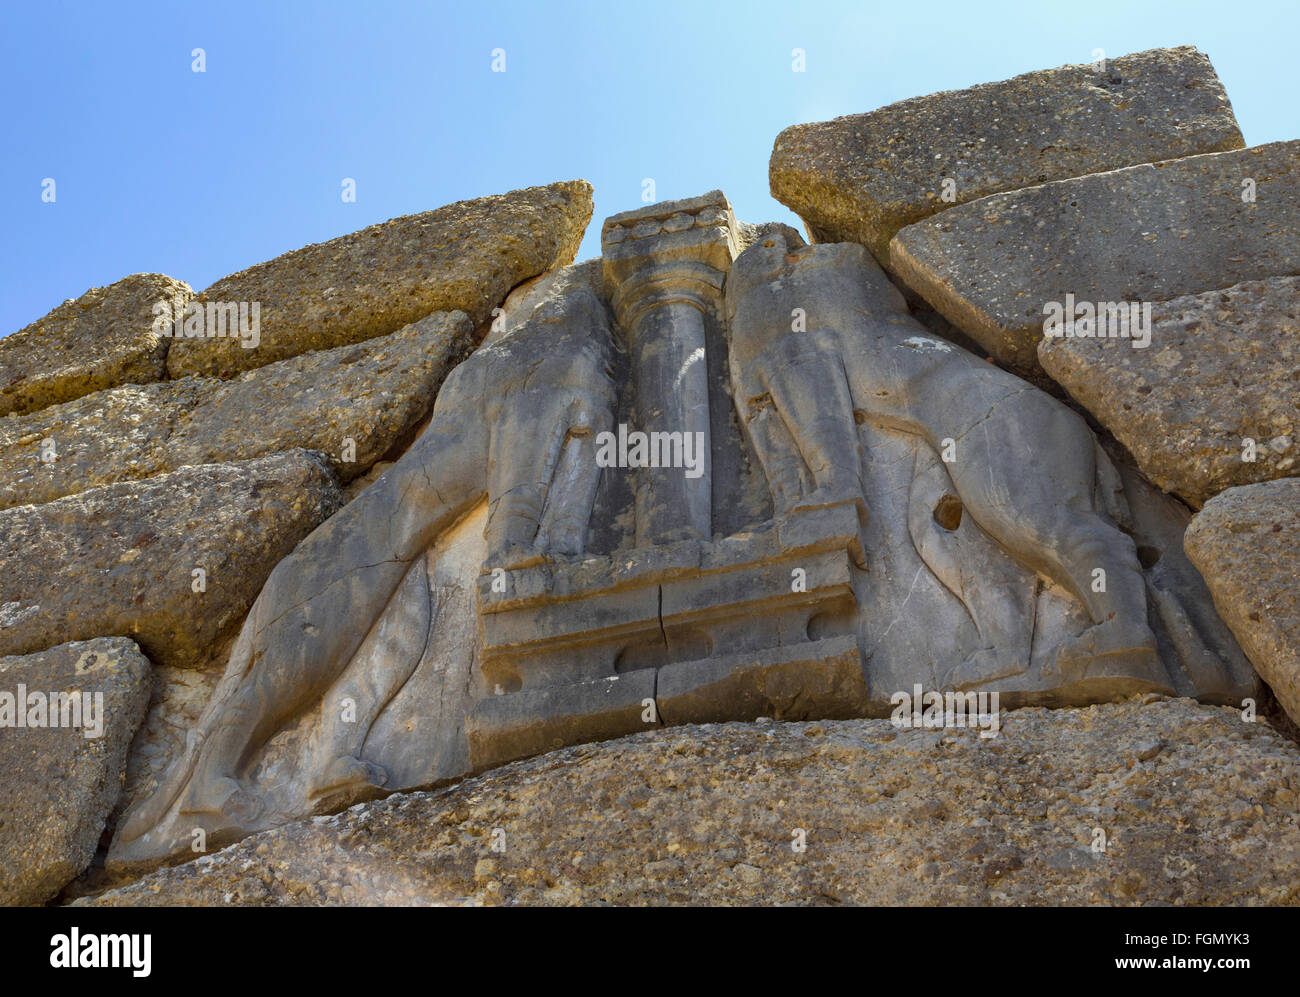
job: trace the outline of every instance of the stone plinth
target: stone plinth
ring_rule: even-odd
[[[751,719],[764,715],[797,718],[854,716],[864,710],[867,696],[857,645],[852,563],[861,560],[856,509],[848,505],[808,511],[760,533],[713,543],[686,542],[576,562],[519,569],[504,577],[506,592],[493,592],[493,574],[482,575],[479,596],[483,635],[482,670],[488,686],[498,693],[477,705],[467,723],[472,767],[477,769],[570,744],[614,737],[665,724]]]

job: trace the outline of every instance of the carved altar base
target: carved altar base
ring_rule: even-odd
[[[852,503],[799,511],[758,531],[711,542],[685,541],[568,563],[553,563],[479,578],[483,675],[494,694],[476,704],[467,721],[471,766],[476,770],[563,746],[617,737],[658,726],[774,717],[780,719],[843,718],[862,714],[868,702],[857,638],[852,563],[862,563],[858,510]]]

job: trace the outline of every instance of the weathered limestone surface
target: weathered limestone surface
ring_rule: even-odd
[[[254,457],[298,447],[323,451],[340,480],[347,481],[364,472],[428,413],[444,377],[470,347],[474,327],[463,312],[437,312],[417,321],[395,333],[347,347],[309,353],[247,373],[218,387],[178,425],[166,444],[165,466],[169,469],[184,465]],[[344,451],[346,439],[353,439],[356,451],[346,460]]]
[[[395,461],[389,460],[381,460],[374,463],[366,473],[352,479],[343,489],[343,496],[345,504],[356,498],[359,494],[376,481],[390,468],[394,465]]]
[[[393,334],[335,350],[314,351],[251,371],[229,381],[198,377],[106,390],[26,416],[0,420],[0,509],[28,503],[42,503],[116,481],[140,479],[188,465],[247,459],[301,447],[325,452],[341,482],[357,477],[411,432],[430,409],[444,376],[469,347],[474,329],[464,313],[433,313]],[[345,440],[355,441],[351,460],[345,460]],[[52,445],[56,460],[41,460],[45,448]]]
[[[108,819],[106,830],[112,832],[124,811],[155,788],[167,765],[182,752],[188,732],[193,729],[220,676],[221,669],[215,666],[204,669],[178,668],[154,664],[147,711],[132,743],[125,770],[121,794]]]
[[[479,348],[487,348],[518,331],[530,318],[535,310],[547,300],[578,290],[600,295],[603,280],[602,263],[599,258],[592,258],[547,272],[514,288],[500,306],[501,313],[493,319]]]
[[[227,850],[149,876],[86,903],[102,905],[655,904],[764,904],[829,905],[1300,904],[1300,830],[1295,821],[1300,749],[1262,722],[1246,723],[1239,711],[1154,696],[1113,705],[1005,713],[998,737],[982,740],[974,729],[896,730],[887,719],[676,727],[563,750],[505,767],[442,791],[402,795],[257,835]],[[505,852],[492,852],[494,828],[504,832]],[[1097,827],[1105,833],[1105,852],[1093,852]],[[805,832],[806,850],[793,850],[797,828]]]
[[[397,218],[230,274],[200,295],[162,275],[138,275],[70,302],[0,346],[0,656],[0,803],[0,902],[104,895],[103,903],[441,903],[1300,904],[1300,748],[1277,702],[1300,722],[1300,447],[1300,140],[1246,149],[1213,67],[1193,48],[1057,69],[782,132],[771,159],[772,189],[804,215],[811,245],[787,225],[740,223],[722,191],[644,206],[605,219],[599,258],[571,264],[592,210],[589,184],[561,182]],[[99,682],[111,703],[104,738],[15,726],[14,689]],[[943,729],[901,730],[886,721],[898,700],[939,690],[984,716]],[[1116,342],[1064,310],[1077,303],[1130,319]],[[1073,338],[1042,342],[1054,306]]]
[[[120,793],[128,748],[149,702],[150,664],[132,641],[122,638],[103,638],[67,643],[29,655],[0,657],[0,905],[41,904],[86,867],[94,853],[106,820]],[[39,692],[50,700],[65,692],[91,708],[77,715],[69,705],[66,720],[75,721],[79,715],[82,727],[64,726],[63,706],[54,706],[45,721],[57,719],[57,725],[16,727],[16,699],[22,686],[25,724],[40,717],[30,713],[30,697]],[[4,697],[13,697],[6,717]]]
[[[727,272],[738,251],[738,234],[730,205],[720,190],[699,197],[661,203],[607,218],[602,228],[602,257],[607,292],[636,361],[633,365],[633,388],[638,398],[639,427],[646,432],[683,432],[707,440],[711,434],[710,385],[707,358],[707,314],[718,307]],[[708,540],[712,535],[712,468],[706,463],[699,477],[688,478],[677,468],[644,468],[638,477],[636,521],[638,545],[690,538]]]
[[[1141,481],[1124,481],[1078,414],[1024,381],[926,332],[864,247],[850,243],[791,248],[773,233],[736,259],[727,286],[734,398],[771,487],[777,517],[811,506],[864,502],[870,514],[862,536],[869,570],[853,579],[858,601],[856,626],[875,703],[916,681],[962,689],[995,688],[1018,704],[1093,702],[1141,691],[1191,691],[1216,697],[1246,694],[1234,653],[1207,670],[1205,649],[1228,650],[1203,591],[1172,591],[1157,581],[1136,545],[1161,549],[1170,513],[1145,503],[1140,523],[1133,507],[1143,500]],[[1104,593],[1090,583],[1098,566],[1106,573]],[[803,311],[806,328],[794,329],[790,317]]]
[[[188,301],[194,291],[186,284],[161,274],[134,274],[106,287],[91,288],[78,298],[68,300],[41,319],[0,340],[0,415],[30,412],[121,384],[147,384],[164,376],[168,342],[153,330],[155,302]]]
[[[467,724],[470,763],[475,771],[568,744],[612,738],[658,725],[774,716],[781,720],[856,716],[869,708],[856,638],[850,633],[854,611],[851,562],[862,557],[854,509],[814,509],[781,527],[755,532],[746,544],[674,544],[508,574],[501,593],[493,593],[491,576],[480,579],[479,604],[482,623],[481,671],[494,694],[475,705]],[[794,592],[790,583],[794,569],[805,571],[808,585]]]
[[[274,739],[274,749],[259,758],[262,785],[276,789],[268,799],[291,814],[283,817],[268,807],[267,822],[291,820],[311,812],[330,812],[381,794],[377,788],[335,783],[323,797],[303,803],[314,758],[338,741],[353,738],[365,745],[365,755],[386,774],[389,789],[431,786],[468,773],[469,763],[464,727],[471,704],[487,695],[478,663],[475,593],[464,581],[476,577],[482,563],[486,505],[482,505],[414,563],[404,577],[395,605],[365,639],[351,664],[317,706],[283,728]],[[153,699],[129,756],[121,798],[109,819],[107,831],[114,834],[122,816],[160,788],[169,765],[184,756],[188,733],[198,728],[224,670],[221,666],[200,670],[155,666]],[[81,894],[129,879],[158,865],[157,860],[133,863],[116,852],[107,871],[98,868],[75,887]],[[344,722],[341,708],[346,699],[358,705],[354,722]],[[185,836],[197,824],[181,820]]]
[[[171,377],[198,374],[224,377],[311,350],[340,346],[384,335],[435,311],[463,311],[478,327],[516,284],[572,262],[592,211],[591,185],[578,179],[455,203],[429,212],[399,217],[323,243],[307,246],[221,279],[199,295],[202,302],[260,302],[260,345],[246,349],[237,337],[178,339],[173,342],[166,361]]]
[[[601,470],[595,459],[594,433],[611,423],[613,346],[603,304],[587,289],[547,299],[518,331],[474,353],[443,385],[429,426],[393,467],[299,545],[266,581],[234,644],[222,679],[198,724],[202,732],[149,799],[132,810],[120,825],[108,863],[119,866],[175,853],[195,825],[206,827],[211,842],[228,841],[336,801],[376,792],[433,762],[432,779],[463,774],[464,741],[450,708],[464,709],[469,663],[456,659],[457,688],[446,689],[448,709],[434,728],[421,723],[416,738],[403,738],[401,727],[380,724],[385,707],[421,676],[425,649],[434,651],[433,666],[454,667],[440,654],[456,644],[446,636],[463,627],[462,602],[447,590],[463,586],[485,565],[512,567],[541,564],[544,555],[579,556],[585,549],[588,519]],[[475,544],[441,572],[426,568],[426,558],[483,507]],[[308,739],[284,755],[267,743],[274,731],[295,726],[303,717],[313,721]],[[348,697],[356,703],[355,723],[340,721],[339,703]]]
[[[1212,498],[1192,521],[1185,536],[1186,552],[1205,578],[1219,610],[1263,679],[1267,682],[1290,717],[1300,724],[1300,501],[1300,476],[1229,489]]]
[[[1142,163],[1241,148],[1245,144],[1219,79],[1206,56],[1191,46],[1142,52],[1111,61],[1105,72],[1092,65],[1075,65],[1029,73],[1005,81],[905,100],[869,113],[789,127],[777,136],[770,163],[771,192],[805,220],[818,242],[860,242],[887,266],[890,240],[902,228],[953,206],[1001,192]],[[945,179],[953,181],[949,200],[943,199]]]
[[[164,472],[166,444],[176,425],[222,383],[214,379],[189,378],[142,385],[126,385],[98,392],[27,415],[0,420],[0,508],[43,503],[117,481],[130,481]]]
[[[1152,307],[1151,346],[1135,350],[1128,340],[1107,338],[1043,338],[1037,351],[1045,371],[1120,440],[1152,481],[1197,507],[1226,488],[1300,473],[1300,277],[1247,282],[1221,290],[1179,297]],[[1251,460],[1244,459],[1247,439],[1255,441]]]
[[[1177,695],[1195,697],[1206,703],[1237,705],[1246,697],[1258,697],[1260,679],[1217,610],[1203,578],[1184,552],[1184,535],[1192,515],[1184,504],[1150,484],[1130,462],[1118,454],[1112,455],[1131,514],[1131,529],[1139,560],[1143,566],[1148,604],[1148,620],[1155,633],[1164,660],[1178,663],[1170,672]]]
[[[85,640],[97,635],[130,636],[155,663],[179,667],[202,667],[247,610],[273,568],[313,528],[337,509],[342,495],[323,457],[310,451],[296,450],[248,461],[197,466],[135,482],[113,484],[37,506],[21,506],[0,512],[0,654],[26,654],[68,639]],[[202,568],[207,591],[195,592],[193,570]]]
[[[1065,303],[1067,293],[1085,302],[1156,302],[1267,278],[1300,274],[1300,140],[1122,169],[999,194],[960,206],[901,230],[890,244],[891,268],[941,313],[1001,361],[1030,373],[1040,373],[1036,350],[1043,333],[1046,303]],[[1242,199],[1252,190],[1246,181],[1254,181],[1254,200]]]
[[[602,260],[567,268],[518,291],[483,346],[451,374],[418,441],[278,566],[251,609],[193,737],[162,778],[123,815],[105,863],[111,876],[188,858],[192,829],[204,828],[210,847],[393,791],[419,788],[561,746],[667,725],[772,717],[799,720],[887,714],[893,693],[916,685],[999,692],[1005,705],[1082,705],[1154,690],[1234,703],[1255,691],[1255,678],[1180,551],[1186,509],[1117,470],[1078,415],[1032,385],[929,334],[860,244],[806,246],[786,228],[737,226],[724,196],[716,192],[612,217],[604,224]],[[664,442],[654,462],[617,454],[617,441],[656,425]]]

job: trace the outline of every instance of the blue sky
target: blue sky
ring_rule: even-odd
[[[160,271],[203,288],[221,276],[286,251],[388,218],[479,195],[579,176],[595,185],[595,219],[579,257],[597,254],[600,218],[639,205],[643,179],[654,178],[658,199],[692,196],[720,186],[745,221],[794,220],[768,193],[767,162],[774,137],[785,125],[869,110],[911,96],[1001,79],[1034,69],[1089,61],[1098,47],[1112,57],[1152,47],[1193,44],[1211,55],[1249,144],[1300,137],[1295,41],[1300,38],[1300,9],[1293,2],[1051,3],[843,2],[659,0],[589,2],[347,3],[17,3],[6,0],[0,12],[0,90],[4,140],[0,168],[0,335],[16,330],[66,299],[134,272]],[[339,197],[344,177],[356,180],[356,203]],[[506,52],[506,73],[491,72],[492,49]],[[806,51],[806,72],[791,72],[793,48]],[[194,48],[205,49],[206,73],[191,72]],[[40,199],[46,177],[55,179],[56,202]]]

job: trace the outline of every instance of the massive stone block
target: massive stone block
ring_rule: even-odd
[[[166,381],[143,385],[126,385],[97,392],[23,416],[12,416],[0,421],[0,508],[43,503],[116,481],[135,480],[163,472],[166,440],[179,420],[221,381],[192,378],[174,382]]]
[[[106,287],[92,288],[75,300],[68,300],[41,319],[0,340],[0,415],[31,412],[121,384],[146,384],[164,377],[168,341],[155,331],[153,306],[158,302],[188,301],[194,291],[186,284],[161,274],[134,274]]]
[[[1051,307],[1066,305],[1068,293],[1076,303],[1156,302],[1255,280],[1300,274],[1300,140],[1122,169],[1000,194],[962,205],[899,231],[890,247],[892,269],[948,319],[1000,360],[1028,373],[1041,373],[1036,352]]]
[[[0,905],[36,904],[48,900],[88,865],[96,849],[105,823],[121,789],[128,748],[145,712],[150,692],[150,664],[132,641],[119,637],[62,644],[30,655],[0,657]]]
[[[130,636],[157,663],[179,667],[202,667],[242,618],[273,567],[341,503],[338,486],[320,455],[297,450],[249,461],[195,466],[140,481],[108,485],[38,506],[21,506],[0,512],[0,654],[26,654],[68,639],[85,640],[97,635]],[[195,569],[201,569],[204,591],[196,591]]]
[[[0,509],[28,503],[42,503],[116,481],[140,479],[189,465],[246,459],[299,448],[323,451],[341,482],[356,478],[411,432],[431,407],[441,380],[470,345],[473,329],[464,313],[435,313],[393,334],[351,346],[312,352],[250,371],[230,381],[198,377],[106,390],[26,416],[0,420]]]
[[[395,333],[347,347],[316,351],[248,372],[228,382],[221,383],[183,418],[165,444],[164,466],[171,469],[185,465],[244,459],[299,447],[324,452],[340,480],[348,481],[365,471],[427,415],[446,375],[470,348],[474,327],[463,312],[434,312]]]
[[[1192,521],[1184,538],[1187,554],[1205,578],[1219,610],[1254,665],[1292,719],[1300,723],[1300,565],[1300,476],[1231,488],[1212,498]]]
[[[1147,162],[1242,148],[1244,142],[1223,89],[1207,57],[1191,46],[1142,52],[1110,61],[1107,66],[1077,65],[1028,73],[1005,81],[909,99],[871,112],[787,128],[777,137],[770,162],[771,194],[801,216],[819,242],[856,241],[869,248],[882,264],[889,265],[889,241],[902,228],[956,205],[992,194]]]
[[[337,347],[392,332],[435,311],[463,311],[480,326],[514,286],[545,271],[572,262],[592,210],[591,186],[580,179],[460,202],[420,214],[399,217],[323,243],[311,245],[223,278],[200,294],[200,303],[260,303],[260,343],[246,349],[239,338],[184,338],[173,341],[166,364],[172,378],[193,374],[225,377],[314,349]]]
[[[1300,748],[1266,725],[1244,723],[1239,710],[1150,697],[1084,709],[1027,709],[1003,713],[999,734],[988,740],[972,729],[898,730],[885,719],[687,726],[655,730],[600,744],[573,747],[510,765],[437,792],[413,792],[278,829],[78,904],[100,906],[422,904],[507,905],[649,904],[844,905],[1272,905],[1295,904],[1299,859]],[[490,830],[504,833],[505,852],[490,851]],[[806,851],[792,853],[795,828],[806,832]],[[1104,829],[1108,848],[1094,852],[1097,827]]]
[[[1125,445],[1149,479],[1197,507],[1225,488],[1300,474],[1300,277],[1250,282],[1156,304],[1152,309],[1149,347],[1135,350],[1130,339],[1044,337],[1037,350],[1045,371]]]

